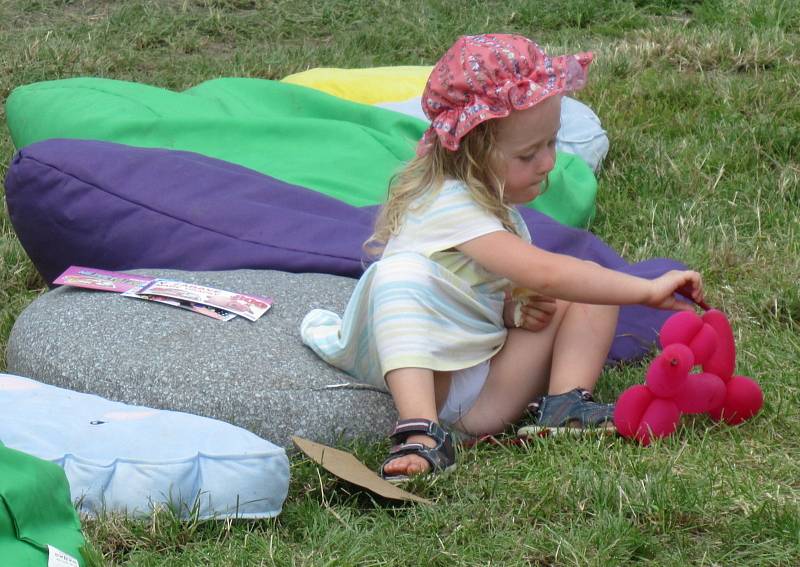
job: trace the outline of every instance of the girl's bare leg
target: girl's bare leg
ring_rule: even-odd
[[[509,329],[507,339],[501,351],[497,353],[491,361],[489,375],[473,407],[455,424],[458,429],[474,435],[499,433],[520,417],[531,399],[546,391],[550,370],[551,357],[556,334],[569,304],[565,302],[557,301],[557,310],[548,326],[541,331],[533,332],[522,329]]]
[[[393,398],[399,420],[419,418],[427,419],[438,423],[438,416],[437,407],[441,405],[446,398],[449,388],[449,373],[435,373],[431,369],[413,368],[404,368],[390,371],[386,374],[385,379]],[[424,458],[413,454],[396,458],[387,463],[384,469],[388,475],[410,475],[422,473],[429,469],[429,464]],[[412,435],[408,437],[407,442],[417,442],[430,447],[436,444],[434,440],[424,435]],[[436,383],[433,375],[436,374]]]
[[[618,306],[571,304],[555,338],[549,384],[547,393],[552,395],[561,394],[579,388],[592,391],[602,371],[615,335],[619,310]]]
[[[530,400],[544,393],[558,394],[577,388],[592,389],[600,375],[616,328],[618,308],[614,306],[575,304],[558,301],[556,314],[548,327],[536,333],[520,329],[510,329],[503,349],[492,359],[489,376],[474,406],[456,425],[460,430],[472,434],[498,433],[520,418]]]

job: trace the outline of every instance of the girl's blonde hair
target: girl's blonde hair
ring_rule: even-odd
[[[423,155],[414,157],[404,168],[390,180],[387,201],[381,209],[376,221],[374,232],[363,246],[365,252],[372,258],[380,256],[389,238],[399,232],[404,216],[416,199],[429,192],[431,197],[438,192],[446,179],[454,179],[463,183],[477,203],[500,220],[503,226],[512,233],[519,234],[510,216],[511,207],[503,201],[504,184],[499,171],[500,155],[496,142],[497,132],[497,120],[489,120],[479,124],[461,139],[459,148],[454,151],[447,150],[440,143],[438,137],[434,137],[432,147]]]

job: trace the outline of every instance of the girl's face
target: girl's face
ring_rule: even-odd
[[[555,165],[555,149],[556,135],[560,126],[560,118],[561,96],[555,95],[526,110],[513,112],[507,117],[498,120],[497,143],[500,154],[499,172],[505,183],[504,200],[512,205],[523,204],[531,201],[540,194],[542,183]]]

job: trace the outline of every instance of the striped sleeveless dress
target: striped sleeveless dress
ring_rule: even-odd
[[[401,231],[390,239],[381,258],[367,269],[358,282],[342,317],[327,310],[315,309],[307,314],[301,324],[301,336],[304,343],[326,362],[346,372],[358,380],[386,390],[384,375],[397,368],[415,367],[443,371],[453,371],[471,367],[492,357],[502,348],[507,334],[502,315],[505,289],[509,286],[509,281],[486,270],[454,247],[460,244],[488,233],[506,230],[498,219],[478,205],[461,182],[448,180],[439,190],[424,196],[414,203],[406,214]],[[511,217],[519,233],[530,243],[530,234],[516,208]]]

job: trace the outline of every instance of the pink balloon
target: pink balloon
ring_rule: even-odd
[[[693,351],[695,364],[701,364],[709,360],[716,348],[718,340],[717,334],[714,328],[706,324],[700,316],[690,311],[683,311],[673,315],[663,324],[659,334],[660,341],[663,349],[672,344],[685,344]]]
[[[694,364],[694,357],[691,349],[684,344],[676,343],[665,347],[662,353],[651,362],[646,375],[646,385],[654,395],[663,398],[672,398],[681,390],[690,370]]]
[[[681,412],[692,414],[698,414],[707,412],[714,408],[721,407],[725,400],[727,394],[726,383],[716,375],[708,373],[700,373],[698,374],[690,374],[685,382],[684,386],[674,399]]]
[[[625,390],[618,399],[615,405],[613,420],[618,433],[623,436],[629,438],[633,438],[638,428],[645,411],[652,401],[654,397],[647,387],[643,385],[634,385]]]
[[[662,349],[671,344],[678,343],[688,345],[692,339],[700,330],[704,324],[702,318],[692,311],[680,311],[669,317],[662,326],[659,333],[659,339]]]
[[[734,338],[732,329],[728,319],[725,314],[717,310],[710,310],[704,314],[702,318],[705,323],[716,331],[718,338],[717,347],[709,359],[701,363],[704,371],[715,374],[725,381],[729,380],[733,374],[735,369],[736,354]]]
[[[636,438],[644,445],[648,445],[653,438],[659,438],[668,436],[674,432],[680,419],[680,411],[674,401],[659,398],[655,398],[645,411],[636,434]]]
[[[718,335],[714,328],[709,325],[704,324],[698,333],[694,336],[689,344],[694,356],[696,364],[704,364],[711,358],[715,351],[719,342]]]
[[[750,378],[742,376],[733,376],[726,384],[727,389],[725,400],[722,406],[711,410],[708,414],[715,420],[722,420],[731,425],[737,425],[754,416],[763,407],[763,393],[759,385]]]

